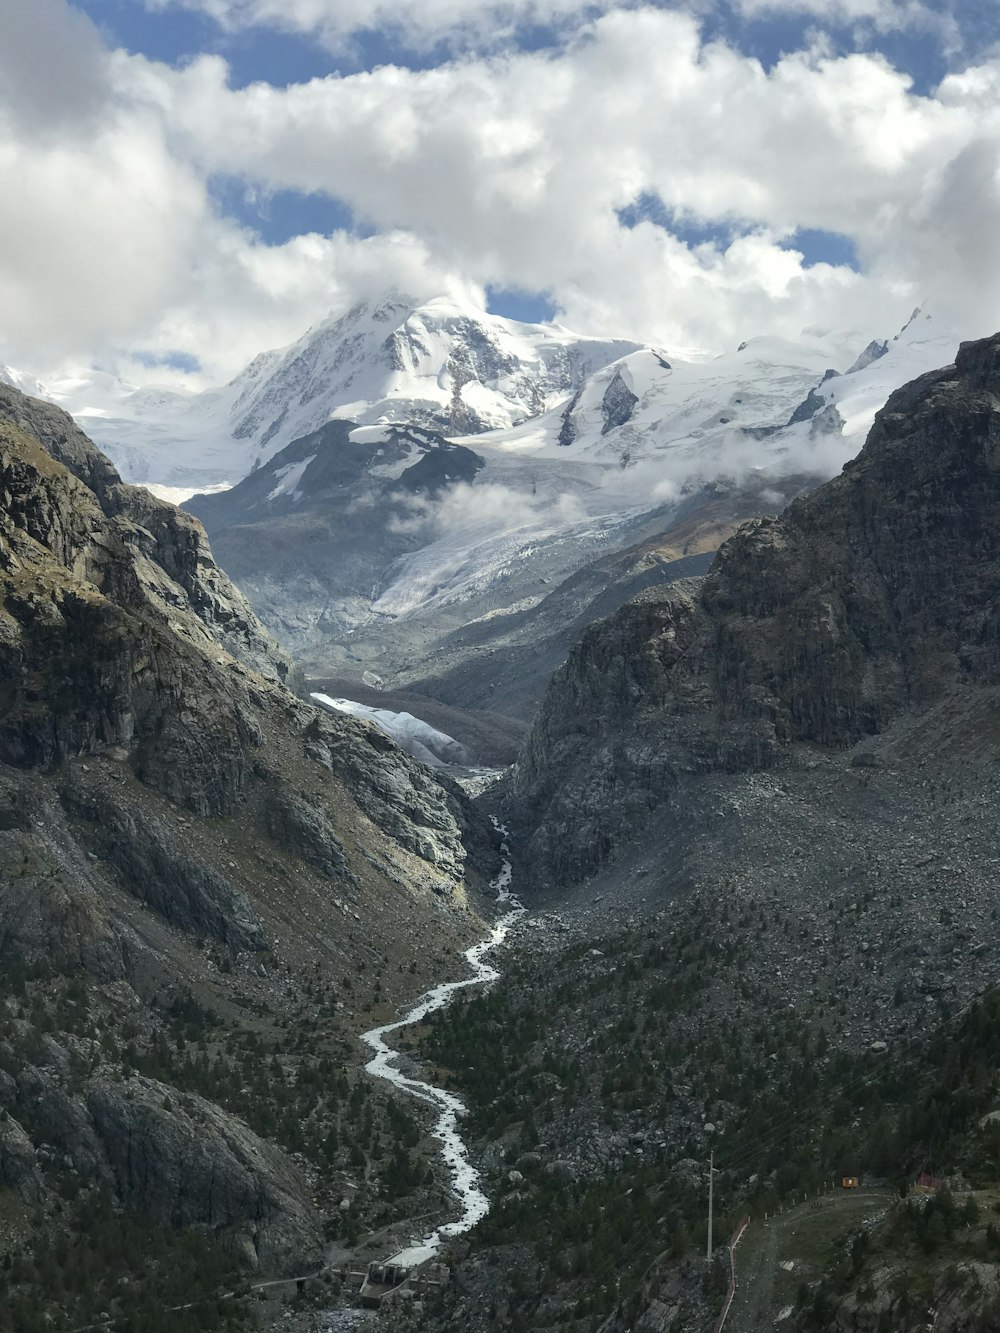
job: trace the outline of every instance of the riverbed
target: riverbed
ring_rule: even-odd
[[[401,1018],[362,1034],[362,1039],[375,1053],[365,1068],[369,1074],[386,1080],[401,1091],[436,1108],[439,1113],[430,1132],[441,1145],[441,1155],[449,1171],[453,1190],[461,1209],[458,1217],[435,1228],[431,1233],[388,1258],[386,1262],[411,1267],[435,1257],[446,1240],[470,1231],[489,1212],[490,1202],[481,1187],[480,1177],[470,1160],[468,1148],[460,1132],[459,1121],[468,1111],[461,1098],[442,1088],[402,1073],[397,1066],[399,1055],[385,1039],[398,1030],[421,1022],[429,1015],[446,1007],[459,992],[491,983],[501,974],[484,959],[504,941],[512,928],[527,912],[512,892],[512,870],[507,841],[502,842],[503,868],[492,885],[499,903],[508,909],[485,938],[463,954],[473,972],[467,979],[439,984],[420,997]]]

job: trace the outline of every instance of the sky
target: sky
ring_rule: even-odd
[[[394,288],[421,300],[444,294],[520,320],[556,320],[581,332],[649,341],[664,349],[721,351],[757,334],[802,338],[828,330],[891,335],[919,303],[970,338],[1000,328],[1000,0],[349,0],[0,0],[0,362],[40,377],[91,366],[144,383],[205,385],[230,379],[259,351],[291,342],[317,321]]]

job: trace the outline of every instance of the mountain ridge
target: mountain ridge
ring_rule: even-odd
[[[905,708],[931,704],[960,681],[994,683],[1000,672],[1000,570],[995,536],[1000,530],[1000,336],[961,346],[954,366],[927,374],[894,393],[876,420],[863,451],[833,481],[794,502],[781,517],[754,519],[723,545],[703,583],[649,591],[588,631],[554,679],[515,775],[510,801],[530,837],[529,860],[545,878],[578,879],[595,869],[616,843],[616,794],[642,789],[634,814],[671,801],[690,773],[770,768],[796,742],[846,748],[883,731]]]
[[[333,417],[352,418],[360,424],[395,422],[457,435],[510,426],[547,408],[578,386],[594,369],[639,346],[632,341],[593,338],[549,325],[522,324],[443,297],[418,305],[403,294],[392,293],[318,322],[290,346],[261,353],[227,385],[190,395],[152,389],[132,391],[121,385],[49,385],[48,394],[78,415],[131,481],[191,487],[239,480],[293,440],[317,430]]]

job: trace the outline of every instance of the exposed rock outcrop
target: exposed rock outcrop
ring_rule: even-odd
[[[245,893],[207,863],[176,845],[167,826],[153,816],[123,807],[107,793],[87,789],[69,779],[62,788],[62,800],[67,811],[85,824],[91,844],[100,848],[103,858],[118,871],[124,889],[150,906],[173,925],[196,934],[210,936],[236,950],[258,950],[266,946],[263,929]],[[305,846],[299,853],[309,860]]]
[[[313,1175],[301,1171],[277,1142],[300,1152],[305,1140],[269,1114],[254,1121],[259,1089],[284,1099],[304,1056],[298,1045],[286,1052],[282,1034],[316,1028],[320,993],[329,1024],[367,963],[379,996],[396,1003],[424,984],[414,940],[431,929],[442,947],[464,946],[483,929],[463,888],[474,889],[499,866],[495,835],[464,798],[369,727],[319,713],[288,689],[289,662],[214,562],[198,521],[126,484],[62,412],[0,385],[0,961],[13,984],[0,1016],[0,1182],[45,1209],[62,1189],[97,1189],[171,1227],[196,1227],[226,1239],[241,1262],[272,1272],[301,1271],[318,1262],[321,1226],[314,1202],[316,1147],[336,1124],[336,1094],[328,1105],[324,1086],[310,1104]],[[217,1033],[213,1050],[190,1062],[185,1054],[190,1031]],[[271,1060],[263,1074],[255,1066],[263,1028]],[[351,885],[351,908],[331,890],[331,878]],[[432,468],[419,485],[436,484]]]
[[[4,511],[14,521],[23,516],[27,533],[49,548],[64,562],[111,595],[128,589],[130,603],[144,598],[164,609],[192,610],[212,637],[231,654],[268,678],[288,680],[292,671],[290,659],[262,627],[246,599],[214,561],[200,525],[174,506],[159,500],[143,488],[124,484],[111,462],[97,450],[67,414],[53,406],[0,383],[0,422],[7,428],[0,440],[0,482]],[[85,492],[69,486],[57,470],[37,469],[38,458],[32,449],[24,456],[26,435],[82,484]],[[17,432],[25,432],[12,449]]]
[[[318,1263],[318,1220],[308,1200],[305,1180],[283,1153],[263,1141],[242,1123],[203,1098],[136,1075],[124,1081],[100,1074],[73,1091],[53,1068],[28,1067],[17,1079],[17,1110],[36,1138],[55,1148],[81,1177],[110,1189],[127,1205],[176,1227],[198,1226],[225,1232],[241,1260],[250,1267],[281,1271],[291,1264]],[[10,1117],[0,1125],[0,1173],[25,1197],[40,1197],[42,1187],[30,1138]]]
[[[948,691],[995,683],[1000,677],[1000,336],[962,346],[954,366],[922,377],[894,394],[877,418],[863,452],[834,480],[794,504],[779,518],[754,519],[723,546],[704,582],[651,590],[587,632],[555,677],[517,771],[509,802],[529,840],[528,857],[544,879],[573,881],[593,871],[615,845],[695,774],[773,766],[797,742],[844,748],[886,728],[902,711],[930,704]]]
[[[299,796],[278,790],[266,803],[266,822],[268,833],[279,843],[297,852],[303,860],[329,878],[343,877],[347,870],[347,860],[344,847],[334,831],[328,815],[321,805],[305,796]]]
[[[34,1148],[30,1140],[18,1122],[6,1112],[0,1115],[0,1183],[12,1190],[26,1203],[37,1203],[43,1195],[43,1185]]]
[[[621,370],[618,369],[608,386],[602,400],[602,412],[603,418],[602,435],[628,422],[639,399],[626,382]]]

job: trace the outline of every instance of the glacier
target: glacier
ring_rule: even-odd
[[[374,724],[405,751],[424,763],[437,768],[445,766],[465,766],[469,764],[469,754],[458,741],[408,713],[376,708],[344,698],[335,698],[323,693],[311,693],[310,698],[328,710],[348,714]]]

